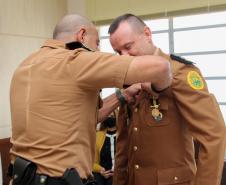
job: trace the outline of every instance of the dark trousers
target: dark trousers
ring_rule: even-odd
[[[98,185],[112,185],[112,182],[113,178],[112,177],[105,179],[107,178],[103,177],[100,173],[93,173],[96,181],[100,184]]]
[[[226,162],[224,162],[224,166],[222,176],[221,185],[226,185]]]

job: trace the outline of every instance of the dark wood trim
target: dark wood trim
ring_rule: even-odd
[[[7,185],[9,184],[9,180],[10,180],[8,176],[7,178],[7,171],[10,160],[9,149],[10,151],[11,146],[12,146],[10,142],[10,138],[3,138],[5,139],[0,139],[0,149],[1,157],[2,169],[3,181],[3,185]]]

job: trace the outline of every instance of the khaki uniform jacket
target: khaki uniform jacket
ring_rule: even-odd
[[[44,174],[56,177],[62,176],[66,168],[76,168],[82,178],[86,178],[92,174],[92,170],[95,154],[95,145],[97,116],[98,110],[98,98],[100,89],[104,87],[122,87],[124,83],[125,77],[129,66],[133,58],[128,56],[118,56],[106,53],[98,52],[91,52],[81,48],[70,50],[66,48],[64,43],[54,40],[48,40],[40,50],[31,55],[20,64],[14,73],[11,85],[10,94],[12,122],[12,137],[11,141],[13,145],[11,150],[12,160],[17,156],[30,160],[37,164],[37,173]]]
[[[119,135],[117,141],[116,160],[114,176],[114,185],[169,185],[173,184],[188,185],[219,185],[221,179],[225,148],[225,125],[218,104],[213,95],[209,93],[205,81],[201,75],[199,70],[194,66],[171,60],[169,56],[159,51],[159,54],[169,59],[172,67],[173,78],[173,82],[171,86],[159,96],[160,110],[163,115],[162,120],[158,122],[153,119],[150,106],[152,101],[151,97],[144,92],[142,100],[137,108],[131,108],[131,115],[128,123],[127,108],[121,107],[119,113],[118,131]],[[201,144],[199,153],[198,164],[195,163],[193,137]]]

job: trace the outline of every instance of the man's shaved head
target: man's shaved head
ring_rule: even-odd
[[[53,39],[59,40],[65,42],[63,43],[67,43],[77,41],[88,47],[93,50],[97,50],[99,42],[98,33],[96,29],[94,24],[89,20],[86,18],[79,15],[73,14],[69,15],[67,15],[63,17],[63,18],[56,26],[53,33]]]
[[[63,17],[63,18],[56,26],[53,33],[53,39],[55,39],[60,40],[66,36],[73,35],[73,33],[74,33],[80,30],[81,27],[85,27],[85,28],[89,27],[93,27],[94,26],[92,22],[87,19],[86,18],[79,15],[73,14],[69,15],[67,15]]]

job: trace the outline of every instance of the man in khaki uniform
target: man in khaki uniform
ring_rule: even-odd
[[[152,88],[153,93],[141,92],[139,96],[140,103],[136,106],[127,106],[125,105],[120,107],[118,128],[119,134],[117,142],[115,170],[114,173],[114,185],[167,185],[171,184],[190,185],[219,185],[221,179],[225,148],[225,125],[218,105],[213,95],[208,92],[207,85],[198,68],[193,65],[193,63],[179,57],[165,54],[153,44],[151,32],[144,22],[134,15],[126,14],[115,19],[109,28],[110,40],[113,49],[121,55],[131,55],[133,56],[150,54],[166,58],[170,63],[173,75],[173,80],[172,84],[168,89],[161,91]],[[195,161],[193,139],[196,139],[200,144],[199,154],[197,167]]]
[[[40,50],[32,54],[19,65],[14,74],[12,79],[10,93],[12,125],[12,136],[11,141],[13,145],[11,153],[15,171],[13,177],[15,182],[21,179],[27,183],[26,176],[19,169],[17,174],[15,158],[19,156],[36,164],[37,168],[34,179],[29,185],[36,184],[43,184],[47,185],[56,184],[64,184],[61,177],[67,168],[76,168],[81,178],[85,181],[92,175],[92,168],[94,160],[95,150],[95,142],[98,105],[98,98],[100,89],[106,87],[121,87],[125,84],[130,84],[139,82],[150,81],[160,90],[165,88],[171,84],[171,76],[170,67],[167,60],[162,57],[154,56],[135,57],[127,56],[118,56],[97,51],[99,42],[97,30],[93,24],[85,18],[78,15],[67,15],[56,26],[53,36],[54,40],[47,40]],[[23,169],[28,175],[30,172]],[[142,70],[142,75],[138,72]]]

